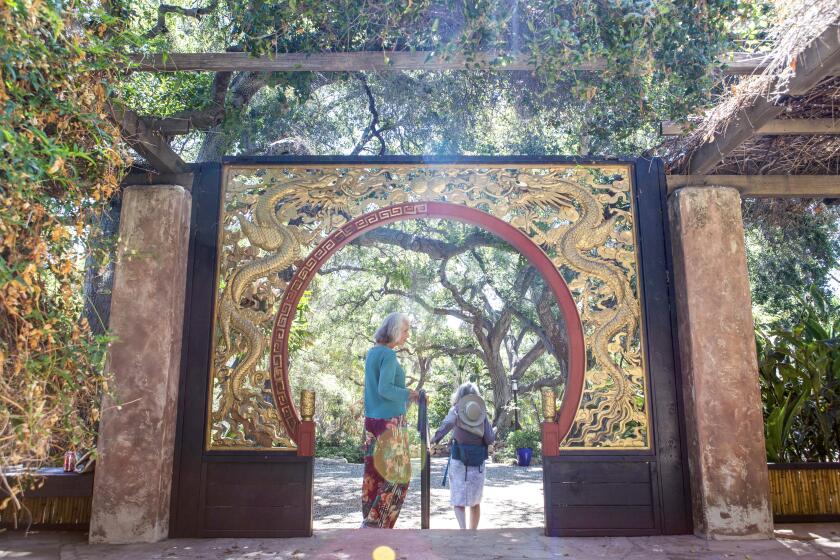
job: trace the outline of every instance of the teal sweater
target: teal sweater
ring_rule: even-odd
[[[368,351],[365,364],[365,391],[364,395],[365,413],[367,417],[380,419],[396,417],[405,414],[409,393],[405,386],[405,372],[398,362],[396,354],[394,350],[384,345],[376,345]]]

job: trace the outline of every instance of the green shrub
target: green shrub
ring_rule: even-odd
[[[840,309],[835,302],[829,302],[817,289],[812,289],[808,298],[801,300],[802,313],[798,322],[789,328],[756,327],[756,341],[765,426],[767,457],[771,462],[835,461],[840,458]]]
[[[519,448],[532,448],[536,452],[540,451],[541,439],[541,434],[539,430],[533,429],[520,429],[510,433],[505,441],[506,447],[514,451]]]
[[[428,410],[428,420],[430,428],[434,431],[440,426],[451,408],[449,391],[451,387],[445,386],[440,388],[430,396]]]
[[[84,260],[105,267],[107,254],[100,254],[89,241],[95,238],[97,217],[117,190],[127,161],[119,150],[119,132],[107,116],[111,84],[125,62],[119,53],[121,21],[110,10],[118,10],[118,2],[45,2],[22,0],[3,3],[0,13],[0,243],[0,463],[35,468],[60,460],[65,451],[92,449],[99,415],[99,396],[108,390],[103,364],[108,337],[95,335],[83,315]],[[0,481],[6,489],[0,508],[10,499],[16,508],[20,478],[8,480],[0,473]]]
[[[328,440],[320,438],[316,438],[316,448],[315,453],[316,457],[331,458],[343,457],[350,463],[364,463],[364,451],[362,443],[356,439],[332,439]]]

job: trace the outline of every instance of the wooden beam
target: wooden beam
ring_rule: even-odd
[[[796,60],[796,70],[787,87],[787,94],[795,96],[805,94],[825,78],[835,73],[840,64],[840,22],[836,22],[827,28]]]
[[[821,119],[778,119],[771,121],[760,127],[755,131],[755,135],[835,135],[840,134],[840,119],[823,118]],[[660,134],[664,136],[681,136],[687,134],[688,130],[684,129],[679,123],[667,121],[660,124]]]
[[[723,55],[717,62],[723,66],[722,73],[726,75],[752,75],[763,71],[767,66],[767,61],[766,54],[762,53],[736,52],[732,52]]]
[[[735,119],[722,132],[718,133],[712,141],[702,146],[692,155],[688,169],[690,174],[706,174],[714,168],[742,143],[753,135],[754,131],[778,116],[783,111],[784,107],[769,101],[763,97],[759,97],[751,106],[739,112]]]
[[[840,198],[840,175],[668,175],[667,182],[669,193],[683,187],[724,186],[737,189],[743,197],[760,198]]]
[[[495,53],[480,53],[470,57],[455,55],[445,58],[426,51],[408,52],[378,52],[280,53],[271,56],[253,57],[249,53],[233,52],[193,53],[160,53],[130,56],[134,63],[133,71],[160,72],[191,71],[228,72],[244,71],[261,72],[327,72],[433,70],[455,70],[488,65],[500,59]],[[747,75],[762,70],[765,66],[765,58],[753,53],[729,53],[720,60],[724,74]],[[501,71],[530,71],[535,68],[526,55],[518,55],[494,67]],[[593,60],[570,67],[571,70],[588,71],[604,71],[608,66],[602,58]]]
[[[688,166],[689,174],[707,174],[741,144],[763,126],[773,120],[784,110],[784,106],[771,101],[760,95],[752,104],[739,112],[733,121],[710,142],[704,145],[693,154]],[[835,24],[830,26],[801,53],[796,62],[796,70],[787,85],[787,92],[798,95],[804,94],[832,72],[840,60],[840,27]]]
[[[171,148],[167,140],[160,133],[149,128],[137,114],[130,109],[114,104],[110,104],[111,117],[120,128],[125,141],[154,168],[161,173],[175,175],[182,173],[185,167],[185,162]]]
[[[275,55],[255,57],[243,52],[189,53],[177,53],[138,55],[132,57],[137,66],[133,70],[157,72],[192,71],[313,72],[391,71],[414,70],[451,70],[489,64],[498,59],[497,55],[490,53],[482,53],[469,58],[462,55],[452,56],[446,59],[429,52],[378,52],[289,53],[279,53]],[[527,56],[515,56],[510,62],[498,67],[504,70],[533,70],[533,65],[529,63]],[[576,66],[576,70],[603,70],[607,66],[601,59]]]
[[[126,186],[141,185],[145,186],[158,185],[179,185],[184,187],[188,190],[191,190],[193,179],[193,174],[188,172],[176,174],[164,174],[149,172],[130,172],[124,176],[120,186]]]

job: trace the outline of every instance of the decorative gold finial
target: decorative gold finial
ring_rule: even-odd
[[[312,421],[314,417],[315,407],[315,390],[302,389],[301,394],[301,416],[303,421]]]
[[[550,387],[543,387],[541,390],[542,407],[543,417],[545,422],[552,422],[555,420],[556,412],[556,394],[554,389]]]

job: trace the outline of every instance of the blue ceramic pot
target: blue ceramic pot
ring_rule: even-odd
[[[517,448],[518,466],[526,467],[529,466],[531,461],[533,452],[532,448],[528,447],[529,448]]]

